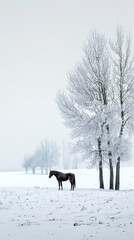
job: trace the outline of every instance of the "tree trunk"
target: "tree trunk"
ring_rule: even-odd
[[[100,185],[100,189],[104,189],[104,185],[103,176],[103,172],[102,161],[99,161],[99,179]]]
[[[45,168],[45,174],[48,175],[48,168]]]
[[[110,178],[109,185],[109,189],[113,190],[114,188],[114,174],[112,160],[112,153],[109,149],[108,153],[109,161]],[[108,142],[107,143],[109,148],[110,148],[110,144],[109,133],[109,125],[106,126],[108,137]]]
[[[120,157],[118,157],[116,167],[116,175],[115,186],[115,190],[119,190],[120,188]]]
[[[116,166],[116,173],[115,186],[115,190],[119,190],[120,188],[120,164],[121,158],[122,157],[118,156]],[[122,109],[121,113],[122,125],[121,124],[120,137],[119,135],[120,139],[120,143],[121,143],[122,135],[123,137],[124,123],[124,113]]]
[[[100,160],[99,158],[99,177],[100,189],[104,189],[103,173],[103,170],[102,157],[101,143],[101,139],[99,137],[98,141],[98,145],[99,155]]]
[[[35,168],[33,166],[32,171],[32,173],[35,174]]]
[[[43,175],[43,168],[41,168],[41,175]]]
[[[109,152],[109,166],[110,172],[110,176],[109,189],[113,190],[114,188],[114,174],[112,162],[111,156],[111,152]]]

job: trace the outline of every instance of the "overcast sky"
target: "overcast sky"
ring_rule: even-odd
[[[75,63],[81,59],[83,44],[90,30],[95,27],[100,31],[112,36],[114,34],[117,24],[121,24],[126,30],[130,30],[133,35],[134,13],[134,0],[11,0],[0,0],[0,170],[7,169],[19,168],[23,160],[25,154],[32,153],[39,144],[41,140],[47,138],[56,140],[60,144],[62,140],[69,141],[69,131],[65,128],[55,101],[57,90],[64,88],[66,87],[67,73],[74,68]]]

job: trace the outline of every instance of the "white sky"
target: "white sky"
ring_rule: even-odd
[[[95,27],[99,30],[109,35],[113,35],[117,24],[121,24],[126,30],[130,30],[133,34],[134,14],[134,0],[11,0],[0,0],[0,170],[4,169],[19,168],[23,160],[25,153],[32,153],[44,138],[48,138],[53,139],[60,143],[64,140],[69,140],[68,130],[64,127],[55,99],[57,90],[64,88],[66,84],[67,76],[68,71],[74,67],[75,63],[81,59],[83,43],[85,41],[89,31]]]

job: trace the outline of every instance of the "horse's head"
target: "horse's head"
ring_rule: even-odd
[[[53,171],[50,171],[49,173],[49,177],[50,179],[53,175]]]

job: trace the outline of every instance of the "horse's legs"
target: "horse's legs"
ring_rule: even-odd
[[[72,183],[70,179],[71,189],[69,190],[72,190]]]
[[[69,190],[74,190],[74,186],[73,181],[70,181],[71,185],[71,189]]]
[[[70,177],[68,177],[69,182],[70,180],[71,187],[70,192],[72,189],[72,183]]]
[[[58,181],[59,189],[60,191],[60,181]]]
[[[59,187],[59,191],[60,189],[63,190],[62,181],[58,180]]]
[[[61,183],[61,190],[63,190],[62,180]]]

